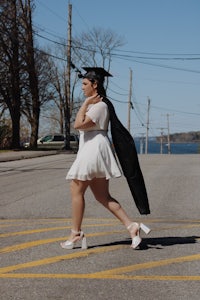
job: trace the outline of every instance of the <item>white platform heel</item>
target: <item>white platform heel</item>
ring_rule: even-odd
[[[81,242],[81,248],[84,249],[82,250],[87,249],[87,245],[86,238],[84,235],[83,231],[77,231],[71,230],[72,232],[75,236],[70,242],[70,240],[64,241],[66,242],[60,243],[60,244],[62,248],[70,250],[74,249],[75,245],[77,242]]]
[[[132,238],[132,242],[131,246],[134,250],[135,249],[138,247],[142,240],[140,236],[140,230],[142,230],[146,233],[144,234],[149,234],[151,230],[151,229],[142,223],[139,224],[134,222],[130,224],[127,228],[131,234],[134,228],[134,232],[136,228],[137,230],[137,234]]]

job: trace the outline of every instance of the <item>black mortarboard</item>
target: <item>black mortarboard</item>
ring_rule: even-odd
[[[81,77],[86,78],[92,80],[97,80],[104,81],[104,78],[107,77],[111,77],[113,76],[104,69],[105,68],[97,67],[84,67],[83,69],[87,72]]]

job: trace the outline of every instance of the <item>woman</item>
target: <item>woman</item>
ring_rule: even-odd
[[[80,137],[79,150],[76,159],[72,165],[66,177],[71,180],[72,214],[72,228],[70,238],[65,242],[61,243],[61,247],[67,249],[73,249],[76,242],[81,241],[83,250],[87,248],[85,236],[81,229],[85,206],[84,194],[89,186],[90,188],[98,202],[99,202],[113,214],[124,224],[129,232],[132,239],[131,248],[136,249],[141,242],[140,229],[144,230],[147,235],[151,230],[143,224],[139,224],[132,221],[118,202],[109,194],[109,178],[121,177],[121,173],[112,150],[107,134],[109,122],[109,111],[106,103],[101,100],[107,96],[103,85],[105,76],[112,76],[102,68],[85,68],[86,74],[82,76],[82,89],[86,98],[78,112],[75,121],[74,128],[80,131]]]

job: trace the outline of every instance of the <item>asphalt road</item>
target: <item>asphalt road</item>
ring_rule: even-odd
[[[200,195],[200,155],[143,155],[139,157],[149,196],[151,214],[147,216],[140,216],[135,206],[124,177],[110,181],[111,194],[116,197],[134,220],[149,225],[152,230],[149,236],[143,236],[143,241],[139,250],[130,249],[130,238],[125,228],[108,212],[95,201],[89,190],[86,195],[86,208],[83,229],[86,234],[89,248],[81,251],[79,244],[75,250],[64,250],[58,244],[65,240],[69,232],[71,222],[69,185],[65,179],[66,172],[75,158],[74,154],[60,154],[48,156],[0,163],[0,203],[1,245],[0,294],[2,300],[25,300],[90,299],[105,300],[110,299],[159,300],[199,300],[200,286],[200,232],[200,207],[199,203]]]

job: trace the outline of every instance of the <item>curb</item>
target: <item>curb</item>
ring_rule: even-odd
[[[14,161],[19,160],[33,158],[45,156],[54,155],[61,153],[62,152],[54,151],[7,151],[9,152],[1,153],[0,154],[0,162]]]

